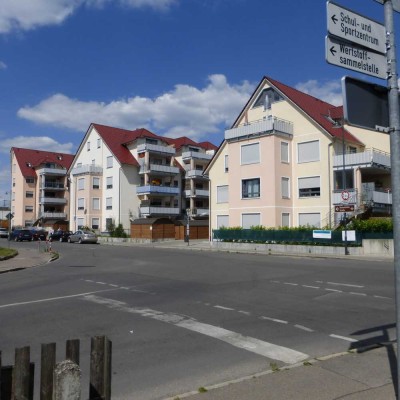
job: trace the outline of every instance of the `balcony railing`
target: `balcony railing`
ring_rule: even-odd
[[[345,166],[348,167],[358,166],[361,167],[367,167],[378,166],[386,168],[391,168],[390,158],[390,154],[376,149],[368,149],[363,152],[355,153],[346,153],[344,158]],[[333,156],[333,167],[338,169],[343,167],[343,154]]]
[[[39,201],[40,204],[65,204],[67,203],[67,199],[63,198],[42,197],[41,197]]]
[[[186,189],[183,193],[185,197],[209,197],[209,190],[199,189],[190,190],[192,189]]]
[[[392,203],[392,195],[391,191],[385,190],[363,190],[359,195],[357,189],[347,189],[350,195],[348,201],[343,201],[341,194],[343,192],[340,190],[334,190],[332,198],[332,204],[343,204],[354,205],[359,206],[363,204],[369,204],[373,203],[391,205]]]
[[[136,189],[136,193],[139,195],[142,194],[156,194],[175,195],[179,195],[180,191],[181,190],[177,187],[160,186],[156,185],[146,185],[142,186],[138,186]]]
[[[44,213],[40,213],[39,218],[48,219],[58,219],[62,220],[67,218],[67,214],[66,213],[58,212],[42,212]]]
[[[277,117],[271,117],[264,120],[259,120],[239,126],[235,128],[229,129],[225,131],[225,140],[240,138],[241,137],[255,135],[259,134],[280,132],[292,135],[293,133],[293,124],[292,122],[276,118]]]
[[[141,144],[137,147],[137,151],[139,154],[142,153],[147,152],[158,153],[163,154],[174,155],[176,152],[175,148],[167,146],[157,145],[145,143],[146,144]]]
[[[180,210],[179,208],[171,207],[151,206],[149,207],[140,207],[140,212],[142,216],[159,215],[173,215],[175,216],[180,214]]]
[[[208,176],[206,175],[204,175],[204,171],[200,170],[199,170],[193,169],[195,170],[187,170],[186,173],[186,178],[203,178],[208,179]]]
[[[103,172],[103,167],[99,165],[88,164],[84,165],[78,166],[72,169],[71,174],[73,175],[92,174],[102,174]]]
[[[193,216],[205,216],[209,215],[209,209],[207,208],[193,208],[195,209],[190,209],[190,215]]]
[[[189,152],[184,152],[182,153],[182,157],[183,161],[188,161],[192,159],[195,159],[209,161],[213,156],[210,154],[199,152],[187,151]]]
[[[38,168],[37,170],[37,174],[40,175],[52,175],[63,176],[67,175],[67,169],[57,168]]]
[[[45,182],[40,185],[40,188],[47,189],[65,189],[65,185],[63,183],[55,182]]]
[[[161,175],[175,175],[179,174],[179,168],[177,167],[163,165],[153,164],[148,165],[144,164],[140,167],[140,169],[139,173],[141,174],[148,173],[157,173]]]

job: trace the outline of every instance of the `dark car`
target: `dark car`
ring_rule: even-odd
[[[74,233],[71,231],[55,231],[54,233],[49,236],[49,240],[54,241],[67,242],[70,235]]]
[[[31,241],[33,240],[33,236],[31,230],[27,229],[14,229],[10,234],[9,240],[20,241],[26,240],[27,241]]]
[[[31,231],[33,238],[32,240],[38,240],[45,241],[47,237],[48,233],[46,230],[40,229],[33,229],[35,230],[31,230]]]
[[[8,238],[8,229],[6,228],[0,228],[0,238]]]

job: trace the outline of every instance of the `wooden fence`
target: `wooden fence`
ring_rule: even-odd
[[[79,400],[81,395],[79,360],[80,356],[80,341],[76,339],[66,341],[66,360],[60,363],[56,363],[56,343],[42,344],[41,348],[40,383],[40,400]],[[14,366],[2,366],[1,351],[0,352],[0,400],[33,400],[34,392],[34,384],[35,364],[30,362],[30,347],[15,348],[15,361]],[[111,400],[111,363],[112,343],[104,336],[96,336],[91,339],[89,392],[89,400]]]

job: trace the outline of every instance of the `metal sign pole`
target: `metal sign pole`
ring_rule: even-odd
[[[396,316],[396,335],[397,345],[398,347],[400,342],[400,248],[399,244],[400,236],[400,143],[400,119],[397,74],[397,67],[395,41],[393,14],[393,5],[392,0],[385,0],[384,5],[385,25],[387,33],[388,88],[389,115],[390,129],[391,170],[392,194],[392,212],[393,224],[394,258],[395,288]],[[400,365],[399,348],[397,347],[397,386],[396,395],[399,399],[400,389]]]

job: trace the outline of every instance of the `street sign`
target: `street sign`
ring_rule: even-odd
[[[393,8],[394,11],[399,12],[400,12],[400,0],[392,0]],[[384,0],[374,0],[377,1],[379,3],[384,4]]]
[[[370,75],[377,78],[387,79],[387,63],[386,56],[366,49],[350,42],[328,36],[326,38],[326,61],[331,64],[358,72]]]
[[[342,200],[347,202],[348,200],[349,202],[350,197],[350,193],[346,190],[344,190],[341,192],[341,196]]]
[[[327,4],[327,16],[328,30],[329,34],[336,36],[384,54],[386,53],[386,31],[384,25],[377,22],[336,4],[328,1]]]
[[[343,112],[345,124],[371,130],[387,131],[389,126],[388,88],[351,77],[345,76],[342,80]]]
[[[341,213],[348,212],[354,212],[355,208],[354,205],[336,205],[335,208],[335,212]]]
[[[8,213],[6,216],[7,219],[11,219],[15,216],[11,213]]]

